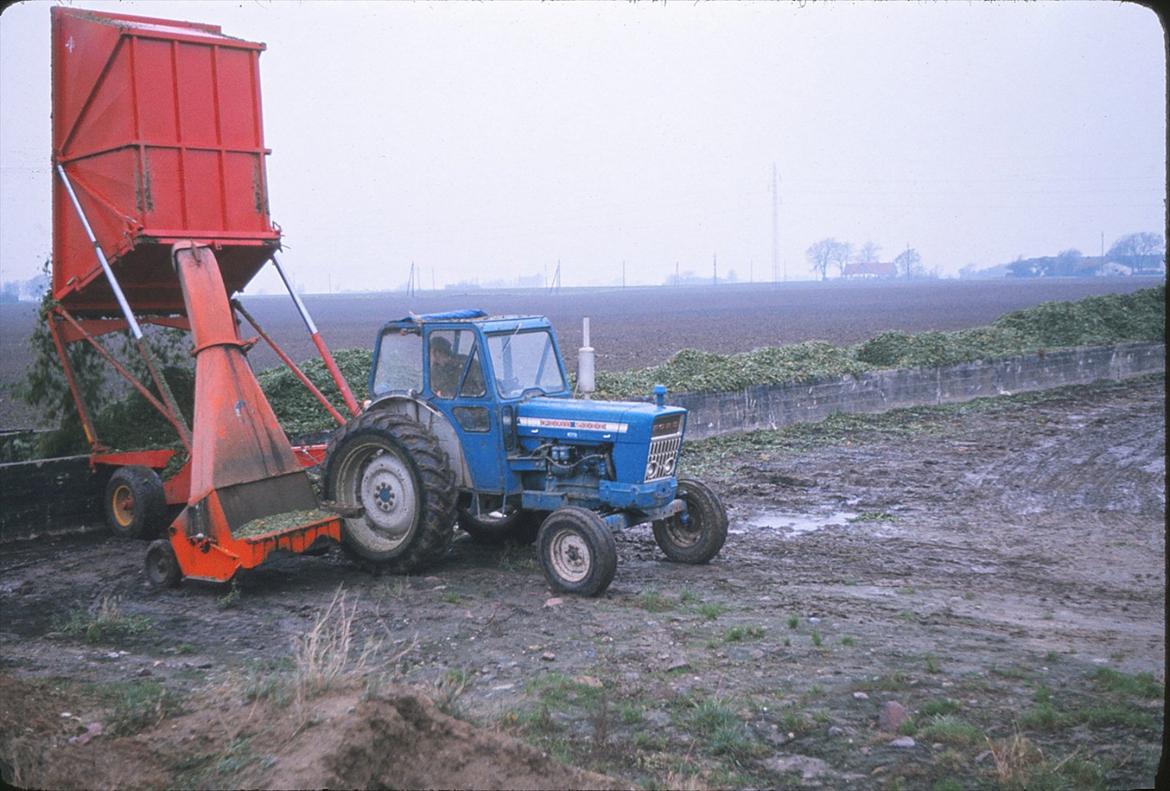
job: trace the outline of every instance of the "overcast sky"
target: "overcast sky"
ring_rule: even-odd
[[[1093,255],[1125,233],[1165,229],[1166,71],[1162,26],[1153,12],[1139,5],[1103,2],[885,3],[300,3],[237,2],[78,2],[72,6],[219,24],[228,35],[266,42],[261,68],[272,217],[285,231],[285,263],[307,290],[389,288],[405,282],[412,259],[423,269],[425,286],[475,278],[482,281],[553,270],[559,258],[566,286],[619,281],[625,259],[629,283],[659,283],[680,268],[707,275],[717,253],[720,274],[771,279],[772,163],[780,170],[780,276],[811,278],[804,250],[822,237],[880,245],[887,261],[909,244],[943,274],[1071,248]],[[36,2],[8,7],[0,18],[0,279],[31,278],[50,251],[50,5]]]

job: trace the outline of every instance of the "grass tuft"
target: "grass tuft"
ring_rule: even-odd
[[[294,641],[293,657],[294,663],[294,700],[299,704],[326,691],[345,675],[361,675],[369,660],[380,649],[380,641],[369,641],[358,651],[354,638],[354,621],[357,609],[357,601],[349,602],[342,586],[339,586],[328,606],[316,616],[313,626]]]
[[[101,643],[121,639],[148,631],[153,625],[151,619],[142,615],[128,615],[122,612],[119,597],[107,595],[101,597],[94,608],[88,612],[74,612],[66,619],[59,619],[55,624],[55,629],[70,637],[82,638],[91,643]]]

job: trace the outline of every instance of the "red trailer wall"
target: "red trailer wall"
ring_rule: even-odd
[[[265,45],[224,36],[216,26],[53,7],[52,12],[53,62],[53,159],[65,168],[98,240],[136,313],[183,313],[183,299],[169,259],[169,245],[181,239],[205,240],[215,245],[229,293],[243,287],[278,247],[280,235],[268,215],[258,58]],[[84,229],[61,181],[54,173],[53,294],[66,308],[88,316],[117,314],[117,306]]]

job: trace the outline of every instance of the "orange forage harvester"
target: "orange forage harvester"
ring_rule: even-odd
[[[271,261],[287,286],[289,282],[277,259],[281,232],[269,217],[258,59],[265,45],[225,36],[218,26],[54,7],[52,11],[53,101],[53,303],[46,318],[91,449],[92,465],[113,470],[106,495],[107,518],[115,534],[139,538],[163,535],[148,548],[146,570],[152,584],[175,584],[184,576],[213,580],[229,580],[238,569],[257,566],[275,549],[304,552],[317,538],[340,539],[339,516],[321,509],[303,467],[321,460],[321,448],[294,448],[284,434],[244,355],[257,339],[242,340],[233,296]],[[190,459],[165,483],[158,475],[175,453],[169,450],[112,451],[101,443],[66,352],[70,343],[88,343],[173,426]],[[189,427],[144,338],[143,323],[183,329],[191,332],[196,362],[194,419]],[[291,295],[351,414],[360,410],[302,302],[290,288]],[[126,330],[150,377],[141,382],[99,338]],[[276,351],[339,422],[345,420],[278,347]],[[184,507],[171,523],[166,506]]]

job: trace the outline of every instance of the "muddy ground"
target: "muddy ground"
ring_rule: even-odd
[[[483,548],[461,535],[446,561],[422,577],[377,576],[354,566],[339,553],[279,560],[224,587],[189,584],[163,593],[147,588],[141,568],[144,546],[96,536],[4,547],[0,557],[0,769],[27,783],[87,786],[419,785],[460,786],[592,786],[604,781],[561,767],[561,763],[606,774],[621,786],[672,787],[820,785],[828,787],[1136,787],[1152,785],[1162,736],[1164,683],[1165,451],[1164,380],[1161,376],[883,415],[836,417],[820,424],[696,443],[685,464],[710,480],[730,511],[731,534],[721,555],[707,567],[668,564],[643,526],[619,537],[620,564],[612,588],[599,600],[553,596],[530,548]],[[319,618],[340,588],[352,609],[350,664],[330,683],[293,645],[308,633],[333,634],[345,618]]]

